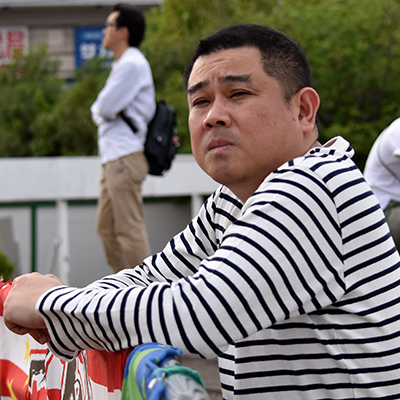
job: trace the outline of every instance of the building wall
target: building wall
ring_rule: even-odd
[[[75,51],[74,28],[80,26],[84,27],[91,26],[103,26],[108,15],[112,7],[112,1],[100,6],[89,5],[81,6],[55,6],[57,2],[53,1],[46,3],[52,3],[53,6],[5,7],[1,8],[1,6],[4,1],[0,0],[0,22],[0,27],[25,26],[28,28],[29,36],[29,46],[32,50],[40,43],[44,43],[48,45],[49,51],[61,60],[60,76],[64,78],[72,78],[74,74],[75,64]],[[153,6],[156,6],[158,2],[154,0],[154,4],[148,3],[143,5],[137,2],[136,7],[144,12]],[[130,2],[131,5],[136,2]]]

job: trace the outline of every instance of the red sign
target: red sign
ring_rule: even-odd
[[[25,27],[0,27],[0,65],[8,62],[11,58],[15,49],[22,50],[20,51],[27,52],[28,50],[29,43],[28,40],[28,29]]]

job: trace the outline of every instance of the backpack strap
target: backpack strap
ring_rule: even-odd
[[[132,130],[136,135],[138,131],[138,130],[134,124],[133,124],[132,120],[127,117],[124,112],[125,111],[121,111],[119,114],[121,117],[127,124]]]

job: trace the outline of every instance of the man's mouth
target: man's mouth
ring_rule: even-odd
[[[215,139],[211,141],[208,147],[209,152],[210,151],[215,150],[224,150],[224,149],[232,146],[232,143],[224,139]]]

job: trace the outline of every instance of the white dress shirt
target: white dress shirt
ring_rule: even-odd
[[[91,107],[92,119],[98,127],[98,149],[102,164],[110,162],[137,151],[143,150],[143,145],[147,131],[147,125],[155,113],[155,92],[150,65],[139,49],[134,47],[129,47],[118,60],[113,63],[111,71],[103,88],[100,92],[96,100]],[[124,110],[138,130],[136,135],[118,114]]]
[[[364,172],[364,176],[374,193],[377,197],[382,208],[385,209],[391,200],[400,201],[400,118],[393,122],[383,131],[375,142],[371,150],[367,160]]]

